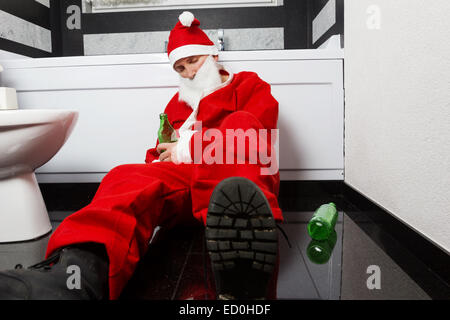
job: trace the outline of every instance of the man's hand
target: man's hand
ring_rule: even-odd
[[[162,162],[175,162],[175,160],[176,154],[174,149],[178,142],[177,140],[177,142],[167,143],[162,143],[158,144],[156,150],[157,148],[158,153],[160,153],[159,160]]]

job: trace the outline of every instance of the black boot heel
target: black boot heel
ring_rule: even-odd
[[[241,177],[231,177],[220,182],[214,190],[209,203],[205,237],[215,279],[218,299],[264,299],[267,295],[268,286],[277,260],[278,248],[278,236],[276,226],[269,203],[260,188],[251,180]]]

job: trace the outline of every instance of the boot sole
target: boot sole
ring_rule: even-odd
[[[264,299],[267,295],[268,285],[275,267],[278,250],[278,236],[275,223],[269,203],[260,188],[251,180],[241,177],[231,177],[220,182],[213,191],[208,208],[205,236],[208,251],[216,284],[217,299]]]

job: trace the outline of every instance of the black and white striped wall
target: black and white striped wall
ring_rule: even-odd
[[[80,6],[82,10],[81,19],[81,28],[77,30],[67,28],[67,23],[62,23],[63,55],[89,55],[139,53],[164,52],[169,33],[177,21],[178,16],[184,9],[133,11],[125,11],[101,13],[88,13],[82,0],[62,0],[61,5],[61,12],[68,18],[67,9],[73,5]],[[302,0],[283,0],[283,5],[263,7],[236,7],[189,9],[201,22],[201,26],[214,42],[218,40],[218,29],[224,29],[225,50],[287,49],[305,47],[307,42],[306,24],[307,2]]]
[[[343,17],[337,17],[343,0],[329,0],[335,5],[325,6],[326,1],[316,0],[279,0],[276,6],[234,7],[216,8],[201,8],[189,9],[201,22],[201,26],[214,42],[218,40],[218,30],[223,28],[225,50],[303,49],[318,47],[324,38],[329,34],[343,30]],[[60,50],[62,56],[81,55],[123,54],[165,52],[165,42],[180,13],[185,10],[181,8],[166,10],[124,11],[98,13],[89,10],[89,5],[83,0],[65,0],[57,1],[51,0],[51,3],[58,2],[61,19],[61,37]],[[317,39],[313,38],[322,32],[320,28],[326,28],[329,23],[327,19],[336,21],[342,28],[331,26]],[[330,17],[330,7],[335,9],[335,17]],[[324,7],[328,10],[321,14]]]
[[[0,58],[29,57],[45,57],[52,56],[52,23],[49,0],[0,0]]]
[[[331,37],[335,35],[340,35],[341,45],[342,49],[344,43],[343,39],[344,35],[344,0],[308,0],[308,25],[309,31],[308,44],[308,48],[317,48],[324,44]]]
[[[34,57],[148,53],[165,52],[165,42],[179,15],[184,9],[133,11],[123,11],[99,13],[91,13],[85,0],[0,0],[0,52],[4,58],[6,53]],[[201,26],[214,42],[218,40],[218,30],[223,28],[225,50],[303,49],[318,48],[333,35],[339,34],[343,37],[343,12],[344,0],[277,0],[277,6],[206,8],[189,9],[201,20]]]

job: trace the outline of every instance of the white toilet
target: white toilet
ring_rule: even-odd
[[[52,230],[47,210],[36,179],[34,171],[47,162],[58,152],[70,135],[78,117],[78,111],[45,109],[4,110],[0,105],[0,243],[22,241],[34,239],[48,233]]]

